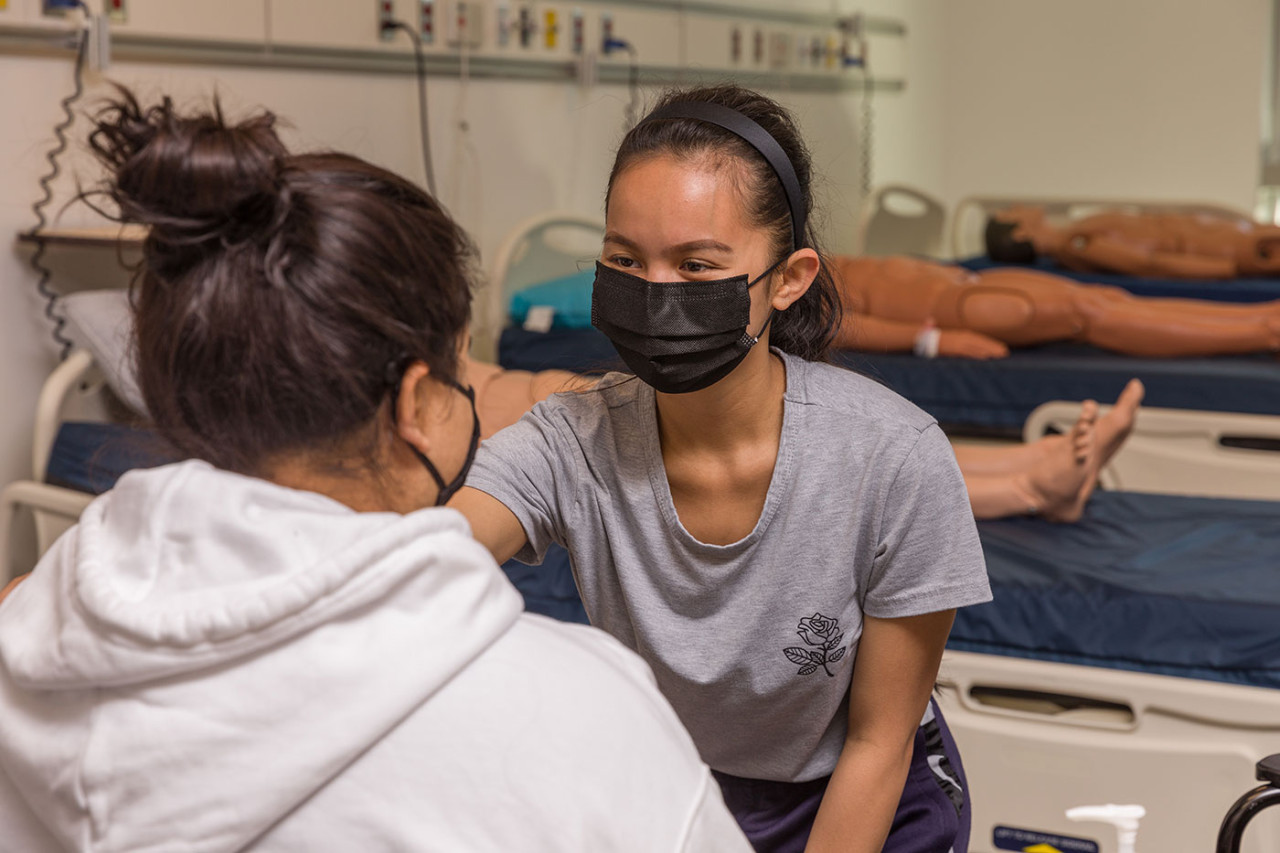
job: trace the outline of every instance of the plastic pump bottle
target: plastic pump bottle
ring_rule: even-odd
[[[1136,838],[1140,819],[1146,815],[1145,808],[1139,805],[1122,805],[1108,804],[1095,806],[1082,806],[1067,810],[1066,815],[1072,821],[1092,821],[1110,823],[1116,827],[1118,835],[1118,853],[1136,853]]]

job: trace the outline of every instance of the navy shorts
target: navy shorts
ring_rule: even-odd
[[[903,793],[883,850],[887,853],[967,853],[970,830],[970,812],[965,779],[958,750],[935,702],[930,701],[930,710],[916,733],[913,753]],[[742,778],[713,771],[728,807],[758,853],[803,853],[830,777],[797,783]]]

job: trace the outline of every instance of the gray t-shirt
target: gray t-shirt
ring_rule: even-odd
[[[849,688],[864,613],[880,618],[907,617],[990,600],[985,565],[964,483],[948,441],[931,417],[876,382],[846,370],[783,355],[787,377],[781,442],[764,508],[752,533],[726,547],[699,542],[682,527],[672,500],[660,448],[653,389],[638,380],[607,376],[596,391],[557,394],[482,445],[466,484],[499,499],[518,517],[530,541],[517,558],[538,564],[553,541],[567,547],[585,608],[592,622],[643,656],[710,766],[727,774],[799,782],[832,773],[846,736]]]

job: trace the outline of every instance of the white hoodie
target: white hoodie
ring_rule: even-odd
[[[357,850],[362,851],[749,851],[705,766],[641,660],[599,631],[521,614],[521,600],[457,512],[437,508],[409,514],[357,513],[327,498],[188,462],[126,475],[114,491],[98,499],[0,608],[0,851],[111,851]]]

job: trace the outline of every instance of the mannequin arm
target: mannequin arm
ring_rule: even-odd
[[[1074,248],[1068,240],[1059,254],[1059,260],[1068,268],[1080,271],[1103,270],[1138,276],[1164,275],[1174,277],[1219,279],[1232,277],[1237,273],[1232,259],[1203,256],[1193,256],[1135,248],[1126,242],[1103,236],[1092,237],[1082,248]]]
[[[920,324],[889,320],[850,311],[845,311],[836,339],[836,347],[871,352],[912,352],[916,336],[921,330]]]
[[[839,348],[868,352],[912,352],[917,334],[921,331],[921,325],[846,312],[835,342]],[[1008,356],[1008,346],[996,339],[970,330],[949,328],[941,330],[938,356],[981,359],[998,358]]]

